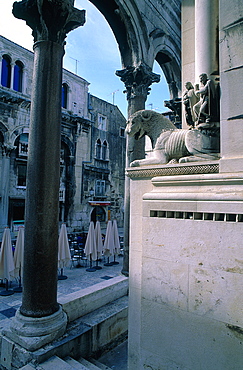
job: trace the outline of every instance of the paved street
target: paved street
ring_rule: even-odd
[[[107,262],[107,258],[98,264],[103,268],[92,273],[85,270],[89,267],[88,263],[86,267],[86,261],[81,261],[82,267],[75,267],[76,263],[69,268],[65,268],[63,274],[68,278],[65,280],[58,280],[58,298],[64,295],[69,294],[73,292],[90,286],[99,283],[103,280],[112,278],[121,274],[123,257],[116,257],[116,261],[120,263],[112,266],[103,266]],[[6,325],[11,317],[13,317],[16,311],[20,307],[22,300],[22,293],[14,293],[13,295],[7,296],[0,296],[0,328]],[[18,286],[17,282],[13,280],[9,289],[12,289]],[[4,287],[0,286],[0,291],[5,289]]]

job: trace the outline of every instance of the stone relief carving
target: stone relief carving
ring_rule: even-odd
[[[187,130],[179,129],[168,119],[161,114],[151,110],[139,110],[129,118],[127,124],[126,131],[129,136],[139,139],[145,135],[147,135],[151,140],[153,151],[151,157],[131,162],[130,167],[155,164],[165,164],[172,161],[181,163],[186,162],[217,159],[219,158],[219,131],[218,127],[212,128],[204,128]]]
[[[207,75],[208,74],[202,73],[199,77],[201,85],[200,89],[195,91],[196,96],[200,97],[200,99],[193,107],[193,113],[196,125],[204,124],[212,125],[215,123],[219,122],[219,95],[217,90],[217,86],[214,81],[210,80]]]
[[[185,85],[186,90],[183,95],[183,103],[185,107],[185,111],[186,121],[188,125],[190,128],[194,128],[196,119],[193,108],[195,104],[199,101],[199,97],[195,94],[195,91],[193,86],[191,82],[186,82]]]

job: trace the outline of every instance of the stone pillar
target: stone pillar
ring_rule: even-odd
[[[1,182],[2,207],[2,211],[0,217],[0,218],[3,222],[3,228],[7,226],[8,226],[8,219],[9,199],[9,189],[10,169],[10,158],[11,152],[15,147],[12,146],[8,144],[3,144],[2,149],[2,154],[3,156],[2,161]]]
[[[145,103],[150,90],[150,85],[154,82],[160,82],[160,76],[152,72],[152,69],[143,63],[142,63],[135,67],[131,66],[119,71],[116,71],[116,75],[120,77],[122,82],[124,82],[126,88],[125,93],[127,94],[128,106],[128,118],[134,113],[139,110],[145,109]],[[125,180],[125,188],[124,211],[124,256],[122,273],[127,277],[129,274],[129,236],[130,214],[130,180],[126,175]],[[145,138],[136,141],[134,138],[127,137],[126,158],[126,166],[127,168],[134,159],[143,159],[145,156]]]
[[[205,73],[212,79],[219,75],[219,63],[218,42],[219,38],[218,34],[219,24],[219,0],[195,0],[195,77],[198,82],[200,74]]]
[[[224,0],[220,0],[220,75],[221,97],[220,111],[221,119],[220,127],[221,131],[221,149],[220,172],[233,173],[243,171],[243,110],[242,106],[243,86],[243,50],[242,46],[243,32],[243,24],[242,20],[243,8],[243,1],[236,2],[233,7],[231,2]]]
[[[28,158],[25,227],[25,240],[22,305],[17,313],[14,321],[11,326],[10,337],[25,348],[32,351],[51,341],[64,333],[66,328],[66,316],[57,302],[57,267],[58,233],[59,193],[60,161],[61,126],[61,97],[62,75],[62,63],[64,52],[64,39],[69,31],[85,23],[85,13],[73,7],[74,0],[64,0],[60,2],[42,0],[41,5],[38,0],[27,1],[15,2],[13,6],[13,13],[15,17],[26,20],[26,22],[33,30],[34,42],[34,65],[32,91]]]

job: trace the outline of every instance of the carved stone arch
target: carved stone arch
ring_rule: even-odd
[[[11,145],[16,145],[14,144],[19,135],[21,135],[23,133],[29,134],[29,127],[27,126],[20,125],[16,127],[15,128],[12,132],[9,132],[9,143],[10,141]]]
[[[161,28],[158,28],[153,30],[150,34],[152,40],[154,51],[154,60],[156,60],[160,66],[164,74],[169,87],[170,95],[171,99],[177,98],[181,91],[181,47],[180,38],[178,34],[173,35],[165,31]],[[178,28],[179,31],[179,25]]]
[[[161,68],[165,76],[166,80],[168,84],[170,95],[170,99],[172,99],[176,98],[180,95],[181,91],[181,75],[180,60],[178,60],[173,56],[175,55],[171,55],[170,50],[162,50],[157,53],[155,60],[157,61]]]
[[[74,156],[75,152],[75,147],[73,143],[71,141],[67,136],[62,134],[61,137],[61,142],[63,142],[65,144],[69,151],[69,156]]]
[[[0,121],[0,132],[3,133],[7,132],[8,130],[6,126]]]
[[[140,29],[145,27],[142,18],[135,1],[124,2],[112,0],[109,3],[102,0],[90,0],[90,2],[96,6],[106,19],[111,28],[116,39],[119,47],[122,65],[125,67],[131,65],[136,65],[142,60],[146,59],[146,48],[148,51],[149,45],[149,41],[146,32],[142,33]]]

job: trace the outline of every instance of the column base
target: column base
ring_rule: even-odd
[[[23,347],[29,351],[34,351],[38,349],[63,335],[65,333],[67,322],[67,316],[60,306],[58,311],[51,315],[45,317],[37,318],[29,317],[22,315],[18,309],[14,318],[11,323],[10,328],[3,330],[3,334],[14,342],[18,344]]]

